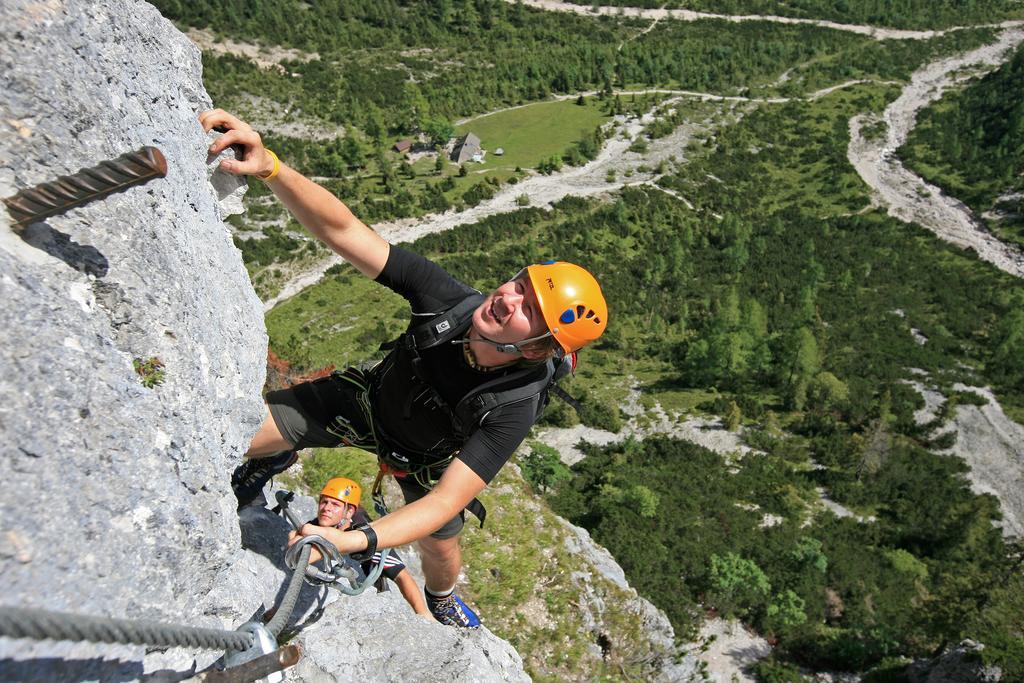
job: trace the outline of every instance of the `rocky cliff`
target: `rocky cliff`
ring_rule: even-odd
[[[286,578],[280,555],[286,529],[280,518],[258,510],[240,523],[227,478],[261,419],[267,341],[261,308],[222,218],[238,209],[242,183],[218,173],[195,115],[212,105],[202,86],[200,52],[151,6],[127,0],[30,2],[14,0],[0,6],[0,197],[150,144],[162,150],[168,161],[168,176],[19,230],[0,210],[0,384],[0,573],[3,577],[3,605],[233,629],[276,603]],[[326,597],[306,587],[296,617],[315,616],[300,638],[308,653],[296,670],[303,680],[370,680],[431,678],[440,667],[458,672],[457,680],[524,679],[518,654],[485,630],[464,635],[415,617],[396,593],[346,598],[337,609],[318,611]],[[221,652],[0,639],[0,679],[9,680],[177,680],[216,661]],[[142,377],[134,365],[148,363],[160,373]]]

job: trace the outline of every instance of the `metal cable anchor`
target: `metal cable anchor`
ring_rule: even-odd
[[[2,200],[13,220],[12,228],[19,231],[28,225],[96,200],[167,174],[167,160],[157,147],[147,146],[110,160],[104,161],[94,167],[84,168],[73,174],[59,177],[56,181],[43,183],[23,190]]]
[[[242,681],[247,682],[257,680],[261,683],[282,683],[284,679],[283,669],[296,663],[301,652],[296,646],[288,646],[296,649],[286,653],[284,647],[279,654],[276,640],[263,623],[251,621],[239,627],[236,631],[252,634],[254,644],[247,650],[241,651],[229,650],[225,652],[224,660],[225,670],[221,672],[210,672],[205,680],[226,681]]]

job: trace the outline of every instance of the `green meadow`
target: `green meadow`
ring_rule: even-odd
[[[477,117],[457,127],[457,136],[472,132],[480,138],[482,147],[488,152],[483,163],[467,165],[470,171],[478,170],[490,173],[497,171],[512,171],[516,168],[534,168],[544,159],[562,154],[568,147],[598,126],[609,120],[604,103],[595,98],[587,98],[583,106],[577,105],[574,100],[541,102]],[[501,147],[505,153],[498,157],[494,152]]]

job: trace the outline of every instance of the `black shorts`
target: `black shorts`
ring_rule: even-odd
[[[272,417],[281,434],[297,449],[316,447],[330,447],[353,446],[376,452],[376,442],[370,424],[366,374],[358,368],[349,368],[320,379],[296,385],[286,389],[269,392],[265,398]]]
[[[327,377],[268,393],[265,398],[271,415],[279,431],[296,449],[323,447],[331,448],[347,446],[356,447],[378,454],[378,445],[371,426],[366,372],[359,368],[348,368],[343,371],[336,371]],[[407,504],[424,497],[430,491],[410,477],[396,478]],[[459,535],[464,525],[464,511],[447,522],[430,536],[437,539],[446,539]]]

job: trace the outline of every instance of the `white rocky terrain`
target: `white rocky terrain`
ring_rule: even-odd
[[[1001,64],[1024,39],[1024,29],[1016,24],[1001,31],[997,41],[966,53],[933,62],[916,71],[900,96],[884,110],[885,135],[875,137],[865,134],[866,125],[876,119],[870,116],[858,116],[851,119],[848,158],[861,177],[872,190],[875,202],[887,209],[889,214],[906,222],[920,224],[942,239],[961,247],[973,249],[980,258],[1017,277],[1024,277],[1024,252],[1014,245],[1002,242],[989,232],[968,207],[906,169],[896,154],[907,138],[921,109],[940,98],[946,90]]]

